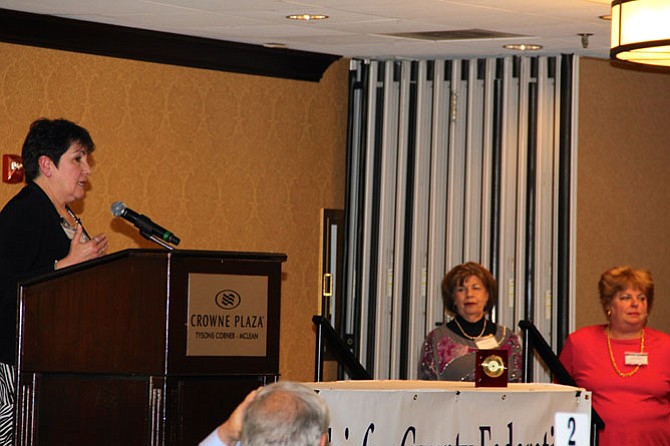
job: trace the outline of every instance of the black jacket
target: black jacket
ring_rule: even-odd
[[[64,258],[69,252],[70,242],[61,225],[61,219],[56,209],[42,189],[31,181],[0,210],[0,363],[15,364],[16,350],[17,310],[18,283],[54,271],[54,261]]]

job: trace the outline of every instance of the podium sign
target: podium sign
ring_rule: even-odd
[[[265,356],[267,348],[267,301],[268,297],[267,288],[268,284],[267,277],[259,276],[215,274],[189,274],[188,307],[187,356]]]

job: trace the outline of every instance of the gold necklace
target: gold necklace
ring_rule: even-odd
[[[487,321],[485,318],[482,330],[479,335],[474,337],[467,334],[462,327],[458,321],[457,318],[453,318],[459,328],[462,334],[467,338],[471,340],[475,340],[479,338],[481,338],[485,331],[487,325]]]
[[[611,345],[610,337],[610,333],[609,326],[607,326],[606,331],[608,347],[611,362],[614,368],[618,375],[625,378],[630,377],[637,373],[640,368],[640,363],[630,372],[625,373],[620,371],[616,364],[616,363]],[[641,334],[640,352],[644,352],[644,327]]]

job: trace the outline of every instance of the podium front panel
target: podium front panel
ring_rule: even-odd
[[[203,439],[218,425],[227,418],[248,393],[260,386],[277,381],[276,375],[265,376],[261,375],[252,376],[248,375],[229,375],[224,377],[197,377],[189,376],[168,378],[167,389],[172,407],[168,408],[168,416],[172,418],[169,423],[171,427],[168,437],[167,444],[180,445],[197,445]]]
[[[166,332],[165,326],[168,259],[164,254],[146,253],[139,251],[126,256],[112,256],[61,271],[21,286],[19,326],[18,364],[22,371],[58,372],[162,374],[165,366]]]
[[[71,445],[194,445],[227,417],[248,392],[262,384],[278,380],[281,268],[285,254],[244,253],[199,251],[127,250],[56,272],[21,284],[18,320],[16,446],[64,444]],[[225,341],[239,340],[255,347],[245,351],[215,347],[212,352],[188,348],[189,318],[189,300],[194,297],[214,302],[214,310],[198,310],[200,317],[212,317],[218,320],[246,316],[238,324],[245,335],[224,337]],[[263,342],[253,333],[254,323],[265,331]],[[224,333],[236,333],[231,328]]]
[[[152,445],[151,407],[147,399],[151,393],[149,380],[145,377],[129,377],[125,379],[114,377],[94,377],[46,374],[33,376],[23,375],[22,383],[31,383],[29,393],[23,385],[16,405],[24,412],[33,415],[19,425],[16,445],[44,446],[61,445]]]

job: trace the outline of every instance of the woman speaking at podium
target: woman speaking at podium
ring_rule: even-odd
[[[441,285],[445,312],[454,316],[451,320],[431,331],[426,337],[422,346],[418,378],[425,380],[475,381],[476,351],[480,349],[500,349],[508,351],[508,381],[519,383],[522,379],[522,355],[518,337],[509,328],[492,323],[487,316],[497,300],[497,284],[491,273],[479,263],[469,262],[454,267],[446,274]]]
[[[103,255],[107,247],[107,237],[102,234],[90,237],[68,204],[83,199],[91,169],[87,158],[94,148],[94,144],[87,130],[69,121],[62,119],[39,119],[31,124],[22,149],[22,160],[27,184],[5,206],[0,213],[0,445],[12,444],[12,413],[14,394],[17,305],[17,284],[22,281]]]

